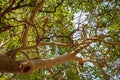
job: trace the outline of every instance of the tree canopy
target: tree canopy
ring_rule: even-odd
[[[6,79],[27,80],[116,80],[120,79],[120,0],[0,0],[0,73],[1,77],[0,80]]]

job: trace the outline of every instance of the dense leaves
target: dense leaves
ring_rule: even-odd
[[[88,62],[80,64],[78,63],[80,62],[65,62],[65,63],[54,66],[48,69],[42,69],[33,73],[29,74],[12,76],[14,75],[12,74],[4,73],[1,73],[1,79],[8,78],[14,78],[17,80],[22,80],[20,79],[29,80],[40,80],[44,79],[49,80],[56,80],[60,79],[71,80],[107,80],[111,79],[112,80],[116,80],[120,79],[120,1],[118,0],[46,0],[46,1],[43,6],[38,12],[35,16],[35,17],[32,24],[30,21],[31,15],[34,10],[39,4],[41,0],[1,0],[0,3],[0,53],[3,54],[13,49],[20,48],[21,46],[24,47],[17,52],[16,53],[15,58],[19,60],[29,59],[34,58],[48,58],[58,56],[63,54],[66,52],[70,52],[76,49],[81,42],[81,40],[82,40],[89,37],[92,41],[91,45],[86,48],[78,53],[78,56],[86,58],[88,58],[91,60],[96,61],[96,63]],[[30,25],[28,32],[26,32],[27,37],[25,37],[26,26]],[[12,52],[9,57],[13,57]],[[91,37],[97,37],[94,39]],[[39,44],[40,42],[44,44]]]

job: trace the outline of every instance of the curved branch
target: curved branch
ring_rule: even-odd
[[[41,9],[43,4],[45,1],[46,0],[42,0],[39,4],[33,11],[30,18],[29,23],[32,24],[33,24],[33,21],[36,15],[39,10],[40,9]],[[22,43],[22,47],[25,47],[27,42],[27,38],[29,29],[29,25],[25,25],[25,29],[23,34],[22,41],[23,45]]]
[[[12,0],[12,2],[6,10],[5,10],[1,13],[0,14],[0,18],[4,16],[4,15],[10,11],[11,11],[11,9],[13,5],[15,2],[15,0]]]
[[[0,28],[0,33],[8,30],[12,28],[14,26],[9,25],[5,25],[7,26],[3,28]]]
[[[109,42],[102,40],[98,37],[91,37],[86,40],[92,40],[102,42],[106,44],[113,45],[115,45],[120,46],[120,42]],[[100,37],[101,37],[101,36],[100,35]]]
[[[45,1],[46,0],[42,0],[35,9],[34,9],[30,18],[30,23],[33,22],[34,19],[38,11],[42,8],[43,4]]]

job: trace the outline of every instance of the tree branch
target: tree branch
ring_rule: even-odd
[[[11,55],[11,58],[15,59],[17,53],[20,51],[25,47],[26,47],[26,46],[28,39],[27,41],[28,37],[29,25],[24,24],[26,25],[24,25],[24,30],[22,38],[22,45],[19,47],[13,50],[13,52],[9,53],[8,54],[9,50],[7,53],[7,55]],[[31,24],[33,24],[33,21],[36,15],[39,10],[40,9],[41,9],[43,4],[45,1],[46,0],[42,0],[39,4],[33,11],[28,22]]]
[[[45,1],[46,0],[42,0],[35,9],[34,9],[30,18],[30,23],[33,23],[33,21],[38,11],[42,8],[43,4]]]
[[[0,14],[0,18],[4,16],[4,15],[10,11],[11,11],[11,9],[13,5],[15,2],[15,0],[12,0],[12,2],[6,10],[5,10],[1,13]]]
[[[78,52],[82,50],[88,46],[90,46],[88,45],[92,42],[90,41],[83,40],[82,44],[75,50],[70,53],[67,53],[67,52],[62,55],[52,58],[44,59],[35,59],[20,61],[16,61],[12,59],[10,59],[6,57],[6,58],[2,56],[2,57],[0,56],[1,61],[2,61],[4,62],[0,63],[0,65],[5,64],[2,66],[0,67],[2,67],[0,71],[5,72],[19,73],[23,74],[24,73],[29,73],[36,70],[44,68],[48,68],[54,65],[60,64],[66,61],[78,61],[82,63],[86,62],[86,60],[82,58],[78,58],[76,55]],[[12,70],[10,66],[9,68],[8,65],[12,66],[16,67],[15,68],[15,71],[13,67]],[[9,63],[13,62],[12,63],[12,64]],[[4,65],[6,65],[7,65],[6,67]],[[20,65],[17,65],[18,64]]]
[[[32,24],[33,24],[33,21],[36,15],[39,10],[40,9],[41,9],[43,4],[45,1],[46,0],[42,0],[39,4],[33,11],[30,18],[29,23]],[[27,37],[28,39],[27,35],[28,37],[29,25],[25,25],[25,30],[23,34],[22,41],[23,45],[22,43],[22,47],[25,47],[27,42]]]

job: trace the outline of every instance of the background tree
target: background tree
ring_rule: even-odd
[[[42,79],[51,80],[90,80],[108,80],[110,79],[115,80],[120,79],[120,0],[1,0],[0,3],[0,54],[1,52],[0,59],[0,64],[1,80],[6,78],[20,80],[22,79],[27,80],[44,80]]]

